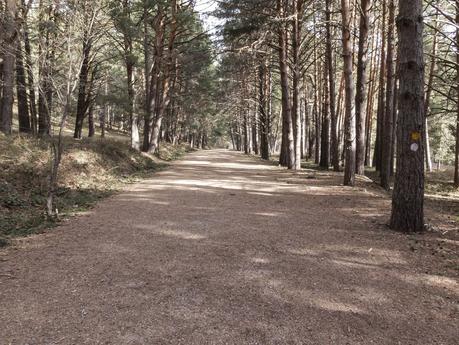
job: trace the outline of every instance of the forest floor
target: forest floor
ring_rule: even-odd
[[[343,187],[341,174],[309,170],[293,173],[231,151],[216,150],[191,153],[166,170],[101,202],[92,210],[59,226],[51,232],[13,241],[13,245],[0,251],[0,344],[7,344],[353,344],[456,344],[459,336],[458,229],[449,209],[437,208],[429,201],[426,209],[431,232],[409,236],[390,231],[386,225],[390,210],[390,198],[367,178],[360,178],[356,187]]]
[[[168,162],[182,157],[189,150],[188,146],[173,146],[165,144],[161,148],[159,157],[145,154],[129,148],[128,137],[111,130],[103,140],[99,137],[75,140],[69,135],[64,138],[64,153],[59,172],[59,186],[56,196],[56,206],[61,220],[88,210],[97,202],[119,191],[127,184],[136,182],[166,167]],[[59,221],[47,218],[44,211],[47,197],[50,154],[49,142],[45,139],[39,139],[28,136],[13,135],[8,137],[0,134],[0,248],[14,238],[42,232],[59,224]]]

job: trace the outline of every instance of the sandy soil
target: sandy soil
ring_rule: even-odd
[[[20,241],[0,254],[0,344],[357,344],[459,344],[458,279],[445,264],[456,260],[458,241],[429,235],[406,236],[389,231],[384,224],[388,217],[389,203],[387,196],[362,182],[355,188],[340,187],[341,178],[333,173],[304,172],[295,174],[233,152],[215,150],[191,154],[151,179],[130,187],[126,192],[102,202],[91,212],[70,221],[49,233]],[[452,257],[431,254],[421,243],[449,243]]]

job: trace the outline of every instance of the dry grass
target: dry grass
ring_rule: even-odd
[[[124,184],[133,182],[154,172],[166,165],[165,161],[177,159],[188,150],[185,146],[172,147],[167,145],[163,147],[159,158],[137,152],[129,148],[126,141],[117,137],[87,139],[78,141],[65,137],[65,152],[60,169],[59,180],[59,187],[56,204],[62,218],[86,210],[99,200],[121,189]],[[39,232],[55,224],[45,217],[44,208],[47,189],[47,178],[50,165],[50,151],[47,141],[29,137],[19,136],[6,137],[1,134],[0,139],[0,246],[7,243],[7,238],[27,235]]]

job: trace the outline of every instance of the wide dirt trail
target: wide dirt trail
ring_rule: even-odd
[[[458,344],[457,311],[458,285],[454,279],[426,273],[420,257],[410,251],[406,236],[390,232],[382,223],[387,217],[388,201],[376,192],[359,188],[343,188],[333,175],[309,173],[294,174],[233,152],[217,150],[193,153],[168,169],[114,197],[102,202],[87,215],[78,217],[47,234],[26,239],[21,246],[7,249],[0,257],[0,344],[261,344]]]

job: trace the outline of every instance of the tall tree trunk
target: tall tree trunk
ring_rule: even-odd
[[[293,127],[292,114],[290,102],[289,76],[288,69],[288,60],[287,55],[288,51],[287,38],[287,29],[283,26],[279,30],[278,36],[279,42],[279,63],[281,79],[282,105],[282,116],[283,120],[282,139],[282,149],[280,161],[280,165],[286,166],[290,169],[294,169],[295,161]],[[278,12],[282,18],[285,14],[283,0],[277,0]]]
[[[82,139],[82,134],[83,124],[88,108],[87,100],[88,88],[88,82],[90,67],[90,60],[91,46],[90,39],[85,31],[83,39],[83,60],[79,74],[79,84],[77,105],[76,118],[74,133],[74,139]]]
[[[260,144],[261,158],[265,160],[269,160],[270,153],[269,146],[269,134],[270,130],[268,114],[266,108],[267,77],[266,65],[265,60],[259,64],[258,69],[258,107],[260,123],[259,126],[260,130]]]
[[[124,57],[126,69],[127,84],[128,104],[128,112],[130,124],[131,142],[131,148],[136,150],[140,150],[140,139],[139,135],[138,124],[139,120],[134,108],[135,93],[134,86],[134,77],[135,57],[133,54],[133,44],[131,35],[129,30],[123,30],[124,46]],[[130,4],[129,0],[123,0],[123,9],[125,14],[130,21],[131,18],[131,11]]]
[[[382,143],[383,121],[385,110],[385,92],[386,58],[386,17],[387,13],[386,0],[382,0],[381,4],[383,8],[382,11],[383,12],[382,16],[381,29],[382,33],[381,38],[382,41],[381,46],[379,80],[379,84],[378,105],[377,109],[376,130],[376,137],[373,161],[373,165],[377,171],[381,171],[382,147]]]
[[[387,190],[391,189],[390,188],[391,165],[392,157],[393,128],[394,96],[394,48],[395,10],[394,0],[389,0],[389,21],[387,41],[388,42],[387,51],[387,58],[386,63],[387,77],[384,120],[382,140],[381,171],[381,186]]]
[[[399,94],[399,109],[397,135],[397,166],[395,178],[395,183],[392,200],[392,213],[390,223],[390,227],[395,230],[406,232],[422,231],[424,227],[424,215],[423,211],[424,197],[424,150],[422,136],[424,132],[424,70],[423,47],[423,0],[399,0],[400,13],[397,22],[399,37],[400,52],[403,52],[399,58],[399,75],[400,79]]]
[[[145,1],[143,12],[143,42],[144,64],[145,90],[144,117],[143,140],[142,147],[142,151],[148,152],[150,145],[150,137],[152,121],[152,104],[155,98],[151,92],[152,84],[156,83],[155,79],[157,75],[156,70],[152,71],[151,68],[149,25],[148,7]],[[156,68],[156,64],[152,67]],[[158,40],[158,34],[156,38]]]
[[[438,26],[436,19],[433,24],[434,25],[433,32],[433,38],[432,45],[431,58],[428,78],[425,99],[425,110],[424,108],[425,116],[425,130],[424,141],[426,158],[426,165],[427,171],[432,172],[432,163],[430,146],[429,135],[429,130],[428,119],[430,111],[430,104],[433,87],[433,83],[435,76],[435,72],[437,64],[437,48],[438,36],[437,32]]]
[[[300,81],[301,77],[300,54],[302,13],[303,9],[303,0],[293,0],[292,5],[294,13],[292,36],[293,74],[292,115],[293,134],[294,142],[294,169],[298,170],[301,169],[301,128],[300,105]]]
[[[21,40],[19,38],[17,41],[16,64],[16,79],[18,112],[19,128],[19,132],[27,133],[31,132],[27,92],[26,78]]]
[[[329,100],[331,124],[331,132],[330,136],[331,142],[330,141],[331,162],[333,166],[333,171],[339,171],[340,167],[339,160],[339,143],[337,129],[338,131],[338,121],[336,111],[336,102],[335,79],[332,45],[331,19],[331,0],[326,0],[326,56],[328,71],[329,93]]]
[[[327,169],[329,168],[330,154],[330,119],[329,112],[330,108],[329,93],[329,87],[328,76],[329,70],[327,67],[328,61],[326,61],[324,69],[323,90],[322,120],[321,139],[321,149],[319,166],[322,168]]]
[[[355,111],[353,103],[355,99],[354,95],[352,54],[351,37],[351,21],[349,4],[349,0],[341,0],[343,25],[342,29],[343,53],[343,65],[345,80],[345,160],[344,185],[354,186],[355,182],[356,149],[355,130]]]
[[[4,40],[3,45],[4,52],[3,53],[3,87],[1,107],[0,112],[1,118],[0,127],[0,131],[6,134],[11,134],[12,130],[14,87],[14,77],[16,49],[17,44],[16,41],[17,36],[15,19],[17,10],[16,1],[14,0],[6,0],[5,5],[5,9],[3,23],[4,30],[3,35]]]
[[[455,156],[455,166],[454,181],[454,185],[459,189],[459,0],[456,0],[456,69],[457,99],[457,110],[456,131],[456,135]]]
[[[365,151],[366,143],[365,139],[366,119],[366,111],[365,106],[367,99],[366,85],[367,81],[367,69],[368,47],[369,20],[371,5],[371,0],[361,0],[360,18],[359,45],[357,66],[356,97],[355,103],[356,109],[356,173],[362,175],[364,174],[365,166]]]
[[[23,28],[24,51],[25,55],[25,60],[27,76],[28,98],[31,131],[33,134],[37,134],[38,130],[36,98],[35,91],[35,86],[33,70],[32,61],[32,51],[30,43],[29,35],[29,31],[27,23],[27,13],[28,11],[26,7],[25,0],[22,0]]]
[[[39,94],[38,105],[38,133],[42,136],[50,134],[53,91],[52,84],[52,72],[54,60],[54,53],[52,45],[52,34],[49,23],[55,20],[55,9],[53,4],[48,0],[40,0],[39,5],[39,73],[38,90]]]

